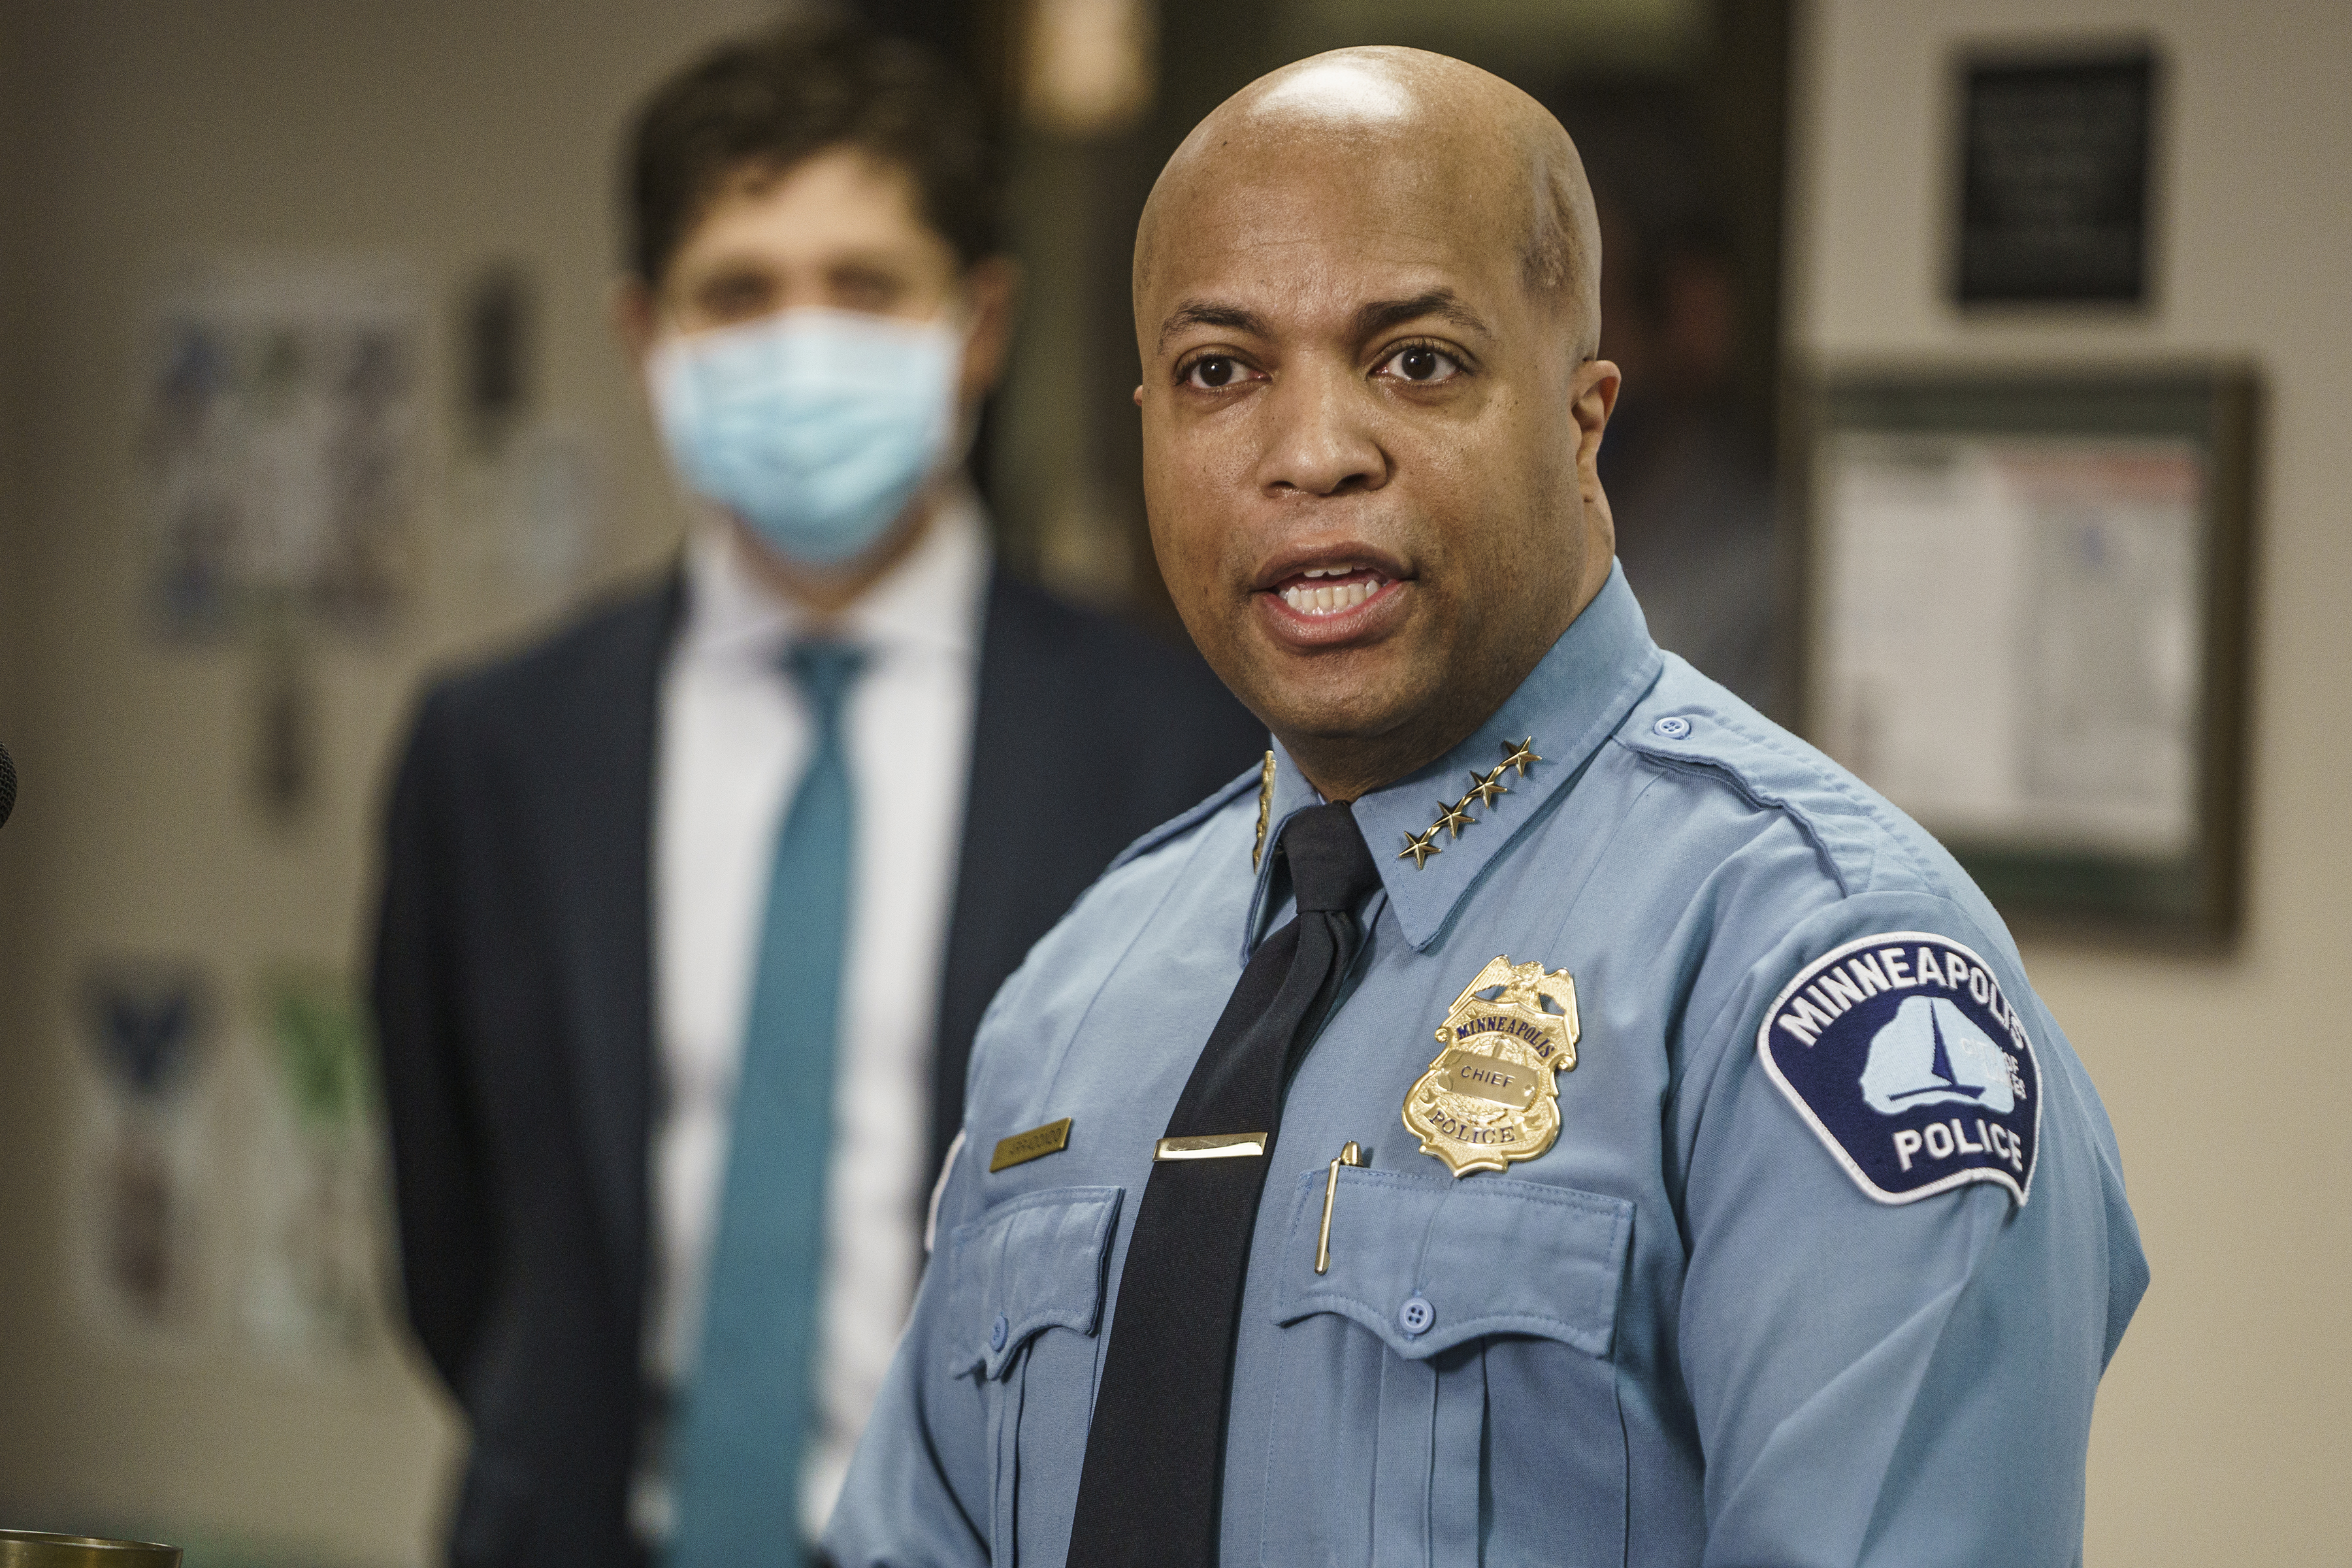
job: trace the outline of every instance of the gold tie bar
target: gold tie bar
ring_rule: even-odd
[[[1162,1138],[1155,1145],[1155,1162],[1260,1157],[1264,1154],[1268,1136],[1265,1131]]]

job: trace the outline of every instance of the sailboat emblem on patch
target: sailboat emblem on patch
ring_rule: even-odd
[[[1758,1049],[1768,1073],[1868,1196],[1887,1204],[1906,1203],[1971,1182],[1997,1182],[2022,1204],[2030,1190],[2038,1138],[2041,1100],[2037,1059],[2021,1019],[1983,960],[1965,946],[1931,933],[1891,931],[1844,944],[1805,967],[1776,999],[1759,1032]]]

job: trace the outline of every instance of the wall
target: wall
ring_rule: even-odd
[[[564,5],[410,0],[401,5],[0,3],[0,732],[24,771],[24,798],[0,842],[0,1507],[10,1525],[147,1529],[267,1547],[284,1560],[404,1564],[426,1559],[456,1431],[449,1410],[393,1344],[331,1364],[272,1363],[217,1332],[149,1341],[96,1332],[65,1279],[74,1108],[89,1073],[74,995],[81,963],[93,952],[185,952],[220,977],[227,1021],[219,1053],[251,1052],[249,975],[265,958],[356,968],[384,755],[424,668],[513,634],[548,613],[555,595],[503,582],[470,553],[452,478],[450,320],[459,282],[493,258],[520,258],[542,285],[539,365],[548,409],[587,433],[602,454],[612,520],[587,573],[601,580],[647,568],[674,545],[677,524],[626,368],[606,329],[615,138],[633,98],[707,37],[770,13],[758,0],[565,0]],[[283,830],[258,824],[247,805],[253,666],[247,648],[164,648],[144,630],[131,411],[143,300],[160,269],[184,255],[292,249],[396,258],[427,310],[422,594],[414,614],[381,640],[322,642],[314,663],[321,770],[314,809]]]
[[[2343,1486],[2352,1460],[2341,1401],[2352,1380],[2352,1223],[2341,1197],[2351,1145],[2352,1034],[2339,986],[2351,935],[2352,837],[2342,821],[2343,781],[2352,771],[2352,626],[2339,600],[2352,575],[2352,530],[2345,527],[2340,429],[2352,396],[2352,26],[2335,0],[2215,6],[2181,0],[1818,0],[1801,52],[1804,110],[1798,127],[1790,328],[1797,352],[1822,365],[1889,361],[2126,361],[2165,355],[2248,355],[2263,368],[2271,397],[2260,462],[2249,911],[2245,940],[2227,959],[2141,956],[2043,942],[2026,952],[2032,975],[2089,1065],[2116,1122],[2155,1282],[2105,1380],[2094,1432],[2086,1559],[2091,1564],[2336,1563],[2345,1561]],[[2138,319],[1960,320],[1939,298],[1949,58],[1956,44],[2152,31],[2171,64],[2157,309]]]

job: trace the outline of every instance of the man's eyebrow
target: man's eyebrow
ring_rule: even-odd
[[[1492,336],[1486,322],[1461,297],[1449,289],[1439,288],[1408,298],[1370,302],[1360,308],[1354,316],[1357,337],[1368,338],[1407,321],[1432,316],[1474,333]]]
[[[1441,288],[1406,298],[1369,302],[1358,310],[1353,320],[1357,337],[1365,339],[1405,321],[1433,317],[1475,333],[1492,335],[1486,322],[1457,294],[1450,289]],[[1262,319],[1245,308],[1195,299],[1180,304],[1165,320],[1158,338],[1162,346],[1177,331],[1194,326],[1219,328],[1263,338],[1271,335]]]
[[[1222,328],[1260,337],[1268,336],[1262,320],[1257,315],[1243,308],[1194,299],[1180,304],[1163,321],[1158,342],[1162,347],[1171,335],[1187,327],[1201,326]]]

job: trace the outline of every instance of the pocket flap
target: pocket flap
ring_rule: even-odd
[[[1045,1190],[1004,1202],[950,1234],[957,1321],[951,1341],[961,1347],[950,1364],[959,1377],[978,1368],[997,1378],[1027,1339],[1051,1326],[1091,1335],[1097,1326],[1108,1259],[1123,1189],[1112,1185]]]
[[[1460,1181],[1342,1167],[1333,1207],[1328,1270],[1314,1272],[1328,1172],[1309,1171],[1298,1183],[1286,1237],[1275,1317],[1285,1325],[1322,1311],[1342,1315],[1375,1332],[1400,1356],[1420,1360],[1475,1338],[1498,1333],[1547,1337],[1600,1358],[1609,1353],[1634,1209],[1627,1200],[1483,1173]]]

